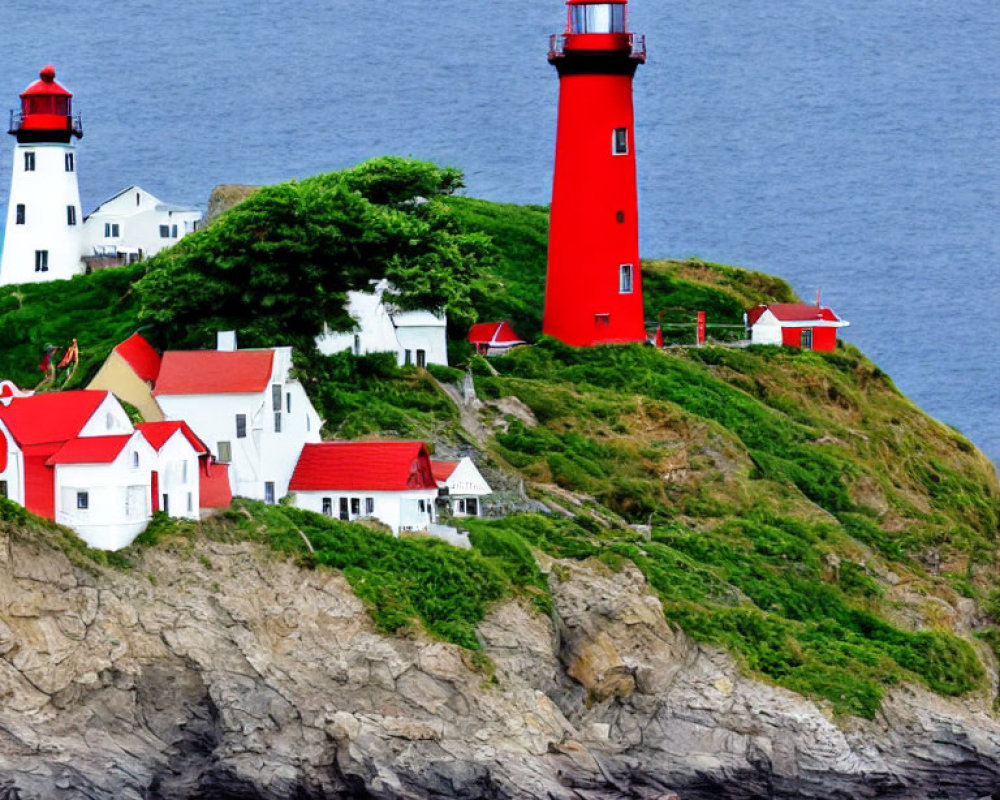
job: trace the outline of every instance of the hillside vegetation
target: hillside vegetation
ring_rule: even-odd
[[[161,521],[135,547],[182,546],[185,538],[207,536],[257,538],[307,563],[341,568],[386,631],[420,624],[433,634],[476,650],[475,626],[500,597],[521,594],[539,609],[547,609],[547,585],[531,556],[532,550],[562,559],[595,559],[618,570],[626,559],[643,571],[670,619],[694,638],[726,647],[751,673],[829,703],[836,713],[874,716],[887,687],[907,680],[947,695],[994,690],[986,684],[992,646],[1000,647],[1000,594],[996,590],[1000,490],[993,465],[959,433],[925,416],[893,386],[892,381],[850,344],[830,354],[762,347],[675,347],[660,351],[642,345],[575,350],[548,339],[492,362],[492,369],[457,337],[452,349],[458,366],[474,372],[478,396],[487,403],[479,419],[489,435],[467,431],[440,384],[461,379],[458,368],[400,369],[385,357],[299,353],[298,368],[331,436],[421,436],[441,448],[474,447],[490,473],[523,477],[527,493],[553,512],[468,523],[476,549],[468,554],[435,542],[394,540],[384,534],[282,507],[247,504],[206,526]],[[0,289],[0,372],[30,386],[41,349],[77,337],[85,359],[74,383],[81,386],[113,344],[149,321],[143,266],[34,287]],[[429,200],[436,229],[475,243],[473,291],[452,295],[446,281],[437,282],[441,303],[469,304],[480,320],[508,318],[525,337],[540,334],[546,241],[546,210],[508,206],[446,194]],[[759,273],[699,261],[646,263],[643,267],[647,319],[686,325],[703,309],[711,322],[738,326],[748,305],[795,298],[786,282]],[[199,259],[215,258],[234,234],[230,212],[195,242]],[[266,329],[267,304],[252,307],[246,325]],[[170,326],[146,332],[160,347],[172,345]],[[170,270],[184,270],[181,250],[171,256]],[[666,329],[679,342],[692,338],[683,328]],[[508,414],[514,397],[530,414]],[[266,207],[255,206],[254,218],[266,225]],[[295,183],[275,194],[287,204]],[[394,221],[411,207],[397,204]]]

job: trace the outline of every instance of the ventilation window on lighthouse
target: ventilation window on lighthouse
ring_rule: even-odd
[[[35,272],[48,272],[48,256],[49,254],[47,250],[35,250]]]
[[[633,291],[633,265],[629,264],[619,266],[619,290],[620,294],[631,294]]]
[[[24,171],[35,171],[36,163],[36,154],[33,152],[24,152]]]
[[[613,134],[613,155],[627,155],[629,151],[628,146],[628,128],[615,128]]]
[[[579,5],[571,7],[570,33],[625,33],[625,5],[618,3],[602,3],[598,4]]]
[[[16,217],[15,221],[17,225],[24,225],[26,216],[26,209],[25,204],[16,204]]]
[[[67,224],[70,226],[75,226],[77,223],[77,214],[76,207],[71,205],[72,206],[67,206]]]
[[[73,153],[65,153],[65,172],[71,172],[75,171],[75,157]]]

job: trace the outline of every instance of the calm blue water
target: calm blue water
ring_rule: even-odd
[[[901,389],[935,416],[958,427],[1000,462],[1000,323],[998,194],[1000,187],[1000,4],[993,0],[842,0],[838,4],[728,0],[709,3],[632,0],[633,28],[648,35],[650,58],[636,82],[644,256],[704,257],[785,275],[807,299],[821,286],[824,300],[853,323],[846,335],[893,375]],[[496,200],[546,203],[550,187],[557,81],[545,58],[548,34],[561,28],[564,13],[560,1],[372,0],[315,4],[251,0],[36,2],[5,0],[0,11],[0,108],[14,105],[17,94],[47,61],[54,62],[85,120],[78,167],[86,210],[135,181],[165,199],[204,205],[212,186],[226,182],[265,183],[337,168],[383,153],[410,155],[464,167],[470,194]],[[7,198],[9,156],[0,157],[0,197]]]

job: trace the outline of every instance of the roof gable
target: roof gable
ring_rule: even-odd
[[[114,350],[133,370],[140,379],[147,382],[155,382],[160,371],[161,357],[148,341],[140,334],[136,333],[116,346]]]
[[[14,398],[7,407],[0,406],[0,417],[18,444],[23,447],[56,442],[63,442],[76,437],[92,418],[109,394],[105,391],[76,391],[43,393],[26,397]]]
[[[449,462],[432,460],[432,473],[435,480],[440,484],[446,482],[455,471],[460,462]]]
[[[355,490],[360,491],[395,491],[429,489],[437,488],[429,455],[425,445],[417,441],[390,442],[330,442],[304,445],[288,489],[295,491]]]
[[[479,323],[472,326],[468,335],[468,340],[474,344],[486,344],[496,346],[509,346],[526,343],[514,330],[508,321],[499,322]]]
[[[800,321],[804,322],[815,321],[824,321],[839,322],[840,318],[829,308],[801,303],[779,303],[775,304],[757,306],[747,311],[747,317],[749,324],[754,325],[767,310],[778,320],[782,322],[789,322]]]
[[[165,444],[179,432],[199,455],[206,454],[210,451],[207,447],[184,421],[163,421],[159,422],[139,423],[136,427],[154,450],[160,451]]]
[[[274,350],[207,351],[167,351],[163,356],[154,392],[154,396],[171,395],[236,394],[258,393],[265,390],[271,380],[274,356]]]

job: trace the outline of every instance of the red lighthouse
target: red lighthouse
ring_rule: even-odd
[[[628,32],[627,0],[569,0],[566,32],[552,36],[548,61],[556,67],[561,84],[549,240],[546,295],[543,332],[574,346],[645,341],[638,244],[638,219],[632,83],[637,66],[645,61],[645,37]]]

